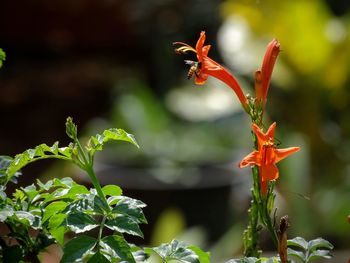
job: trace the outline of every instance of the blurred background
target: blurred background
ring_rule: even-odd
[[[208,44],[213,45],[209,55],[234,73],[246,93],[253,93],[253,74],[261,65],[267,43],[273,38],[280,40],[282,49],[275,68],[268,97],[266,123],[277,122],[277,138],[281,143],[280,147],[300,146],[302,150],[279,164],[281,177],[278,183],[277,216],[289,215],[290,222],[289,237],[302,236],[309,239],[321,236],[333,242],[337,249],[350,253],[350,226],[346,220],[350,210],[350,1],[302,0],[229,0],[221,1],[131,0],[19,1],[1,0],[0,46],[6,53],[6,60],[0,71],[0,101],[1,119],[0,140],[1,154],[11,156],[44,142],[50,145],[58,140],[62,146],[68,143],[64,126],[66,117],[72,116],[78,125],[82,138],[111,127],[122,128],[135,135],[142,149],[121,143],[110,144],[97,158],[96,169],[102,184],[119,184],[124,190],[124,194],[144,201],[149,206],[144,210],[149,224],[143,227],[146,239],[131,240],[139,244],[156,245],[177,238],[193,243],[211,251],[214,263],[242,254],[242,233],[246,223],[246,213],[250,200],[250,170],[237,170],[237,164],[251,149],[249,118],[244,114],[234,93],[220,82],[210,78],[204,86],[197,86],[186,78],[188,68],[182,60],[192,58],[175,55],[172,43],[179,40],[194,46],[201,30],[206,30]],[[72,176],[80,182],[88,184],[87,177],[63,162],[44,161],[27,167],[19,181],[20,186],[30,184],[37,178],[44,180],[54,177]],[[272,249],[270,237],[263,235],[263,249]]]

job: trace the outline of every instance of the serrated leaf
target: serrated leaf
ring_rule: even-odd
[[[134,263],[136,262],[131,252],[131,249],[129,245],[122,236],[115,235],[113,236],[108,236],[103,238],[102,241],[101,247],[103,248],[103,252],[108,255],[112,258],[120,258],[121,261],[125,261],[129,263]]]
[[[110,141],[125,141],[133,144],[138,147],[139,147],[133,135],[126,132],[122,129],[119,129],[114,128],[106,130],[101,134],[96,134],[95,136],[91,136],[89,140],[87,145],[87,149],[90,155],[93,157],[96,151],[101,151],[106,143]]]
[[[139,223],[147,223],[147,221],[141,208],[145,204],[138,200],[126,197],[123,197],[115,206],[112,211],[115,213],[121,214],[130,217],[134,220]]]
[[[58,141],[51,146],[45,144],[41,144],[32,149],[29,149],[22,153],[16,155],[11,163],[6,170],[7,177],[9,179],[19,170],[28,164],[37,160],[51,158],[56,158],[60,159],[71,160],[72,156],[71,157],[72,150],[70,147],[66,147],[58,148]]]
[[[138,223],[136,221],[129,217],[122,215],[120,215],[115,218],[107,220],[105,224],[105,226],[109,228],[110,229],[117,231],[121,233],[127,233],[131,235],[140,236],[138,237],[143,237],[143,234],[139,227]]]
[[[304,250],[307,250],[308,246],[308,243],[304,238],[300,237],[296,237],[287,241],[287,246],[293,246],[298,247]]]
[[[330,250],[332,250],[334,247],[330,242],[322,238],[316,238],[318,239],[314,239],[308,242],[308,251],[313,251],[319,248],[324,248]]]
[[[88,263],[110,263],[110,262],[104,255],[99,252],[95,253],[87,262]]]
[[[304,253],[301,251],[297,251],[293,249],[289,248],[287,248],[287,253],[289,257],[291,257],[289,256],[295,257],[299,259],[303,262],[305,262],[306,258],[304,257],[306,257]]]
[[[73,214],[69,214],[66,219],[65,224],[70,230],[76,233],[80,233],[92,230],[98,226],[98,223],[94,218],[87,214],[83,213],[75,213]]]
[[[122,190],[119,186],[113,185],[107,185],[103,187],[102,186],[102,191],[105,196],[118,196],[122,195]]]
[[[89,254],[96,244],[96,239],[92,237],[84,235],[82,235],[75,238],[74,238],[66,243],[63,249],[63,256],[60,262],[61,263],[69,263],[76,262],[82,259],[85,255]]]
[[[317,250],[310,253],[310,254],[307,259],[307,263],[317,259],[324,258],[329,259],[333,257],[329,254],[329,250]]]

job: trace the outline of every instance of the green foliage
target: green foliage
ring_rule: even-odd
[[[321,238],[314,239],[308,242],[304,239],[300,237],[293,238],[295,239],[288,240],[288,255],[298,260],[298,262],[308,263],[315,260],[322,258],[329,259],[331,258],[330,252],[333,248],[332,244],[326,240]]]
[[[6,55],[4,51],[0,48],[0,69],[2,66],[4,60],[5,62],[6,56]]]
[[[246,257],[242,259],[233,259],[226,262],[227,263],[280,263],[280,259],[276,257],[268,258],[260,258],[250,257]]]
[[[145,260],[148,256],[142,249],[128,243],[125,238],[125,234],[144,237],[139,225],[147,223],[142,209],[146,206],[142,201],[123,196],[121,188],[115,185],[107,185],[101,188],[93,169],[93,159],[96,152],[101,151],[106,143],[110,141],[125,141],[139,147],[133,136],[120,129],[109,129],[90,138],[85,147],[81,145],[77,137],[77,127],[71,118],[67,118],[66,127],[66,133],[73,141],[66,147],[59,147],[57,142],[51,146],[43,144],[17,155],[13,158],[5,156],[0,156],[0,219],[8,228],[8,234],[0,238],[0,261],[12,263],[17,262],[39,262],[38,254],[54,242],[63,246],[63,252],[62,263],[75,262],[123,262],[134,263]],[[44,183],[39,180],[34,184],[24,187],[17,188],[10,198],[5,192],[7,183],[16,179],[21,174],[20,169],[32,162],[48,158],[52,158],[64,160],[71,162],[85,171],[91,180],[94,188],[89,189],[85,186],[76,183],[71,178],[53,179]],[[173,241],[170,245],[164,244],[157,248],[145,250],[156,252],[167,260],[178,259],[182,262],[195,263],[209,263],[209,255],[198,248],[193,246],[187,246],[177,241]],[[75,236],[65,244],[65,237],[68,232]],[[104,235],[106,229],[114,230],[111,235]]]
[[[161,244],[160,246],[151,248],[144,248],[145,252],[149,255],[155,253],[161,258],[164,263],[174,260],[185,263],[205,263],[210,262],[209,259],[210,256],[209,253],[204,252],[200,249],[198,247],[186,245],[185,243],[176,240],[172,240],[170,244]]]

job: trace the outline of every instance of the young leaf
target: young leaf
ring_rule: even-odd
[[[133,144],[138,147],[139,147],[133,135],[126,132],[122,129],[111,128],[113,129],[104,130],[102,134],[98,134],[94,136],[91,136],[88,142],[87,146],[87,150],[88,150],[90,155],[93,157],[96,151],[101,151],[106,143],[110,141],[125,141]]]
[[[133,235],[140,236],[138,237],[143,237],[143,234],[139,227],[138,222],[137,222],[131,218],[123,215],[120,215],[115,218],[106,221],[105,226],[109,228],[110,229],[117,231],[121,233],[127,233]]]
[[[303,262],[305,262],[306,258],[305,254],[301,251],[297,251],[293,249],[289,248],[288,247],[287,252],[289,257],[291,256],[297,258]]]
[[[328,250],[332,250],[334,247],[330,242],[326,240],[321,238],[317,238],[317,239],[312,240],[308,242],[308,251],[313,251],[319,248],[324,248]]]
[[[70,147],[66,147],[58,148],[58,141],[51,146],[45,145],[47,144],[42,144],[38,146],[33,149],[29,149],[24,152],[20,154],[17,154],[7,169],[6,172],[8,179],[9,179],[19,170],[28,164],[37,160],[50,158],[54,158],[68,160],[72,160],[72,153],[73,149]]]
[[[74,238],[66,243],[63,249],[63,256],[60,262],[61,263],[69,263],[76,262],[82,259],[85,255],[89,254],[96,244],[96,239],[92,237],[84,235],[82,235],[75,238]]]
[[[129,263],[135,263],[135,260],[131,252],[131,249],[129,245],[122,236],[115,235],[113,236],[107,236],[102,239],[101,247],[103,248],[103,252],[107,254],[112,258],[120,258],[121,261],[125,261]]]
[[[317,250],[310,253],[310,254],[307,259],[306,262],[310,262],[317,259],[324,258],[329,259],[333,257],[330,255],[328,250]]]
[[[80,233],[92,230],[98,226],[98,224],[94,218],[87,214],[83,213],[75,213],[73,214],[69,214],[66,219],[65,225],[72,231],[76,233]]]
[[[295,238],[288,240],[287,243],[288,246],[292,246],[301,248],[303,250],[307,250],[308,246],[308,243],[304,238],[300,237],[295,237]]]
[[[102,191],[105,196],[120,196],[122,194],[122,190],[119,186],[113,185],[104,185],[106,186],[102,187]]]

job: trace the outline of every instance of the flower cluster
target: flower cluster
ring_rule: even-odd
[[[260,184],[260,191],[263,196],[267,194],[268,185],[269,181],[276,180],[279,176],[278,169],[275,164],[289,155],[299,150],[299,147],[294,147],[283,149],[277,149],[274,140],[274,135],[276,123],[272,124],[265,134],[260,127],[262,124],[262,119],[265,107],[272,74],[274,66],[280,51],[280,44],[275,38],[268,44],[261,68],[255,72],[255,98],[252,99],[245,96],[241,87],[235,77],[226,69],[221,65],[207,56],[210,49],[211,45],[204,45],[206,37],[205,32],[202,31],[198,40],[195,48],[183,42],[175,42],[174,45],[181,45],[174,50],[178,54],[185,54],[189,52],[195,53],[198,61],[185,60],[185,62],[191,66],[187,77],[190,78],[194,75],[196,85],[203,85],[209,76],[219,79],[228,85],[236,94],[243,108],[251,117],[253,122],[252,129],[257,139],[257,149],[248,155],[240,162],[239,167],[242,168],[248,166],[258,166],[259,170]]]

